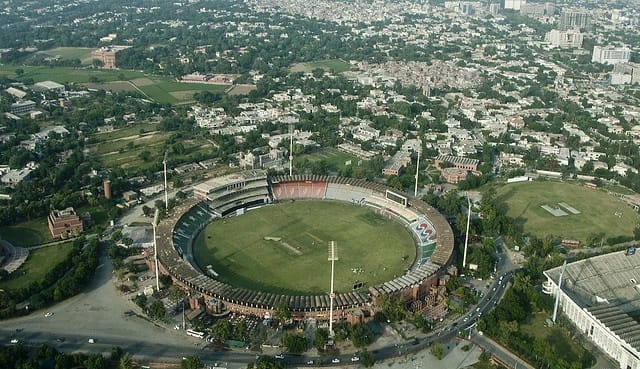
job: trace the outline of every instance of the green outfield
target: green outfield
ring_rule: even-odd
[[[291,68],[291,72],[301,72],[310,73],[315,69],[319,68],[336,73],[341,73],[350,70],[351,65],[347,62],[339,59],[330,59],[324,60],[311,62],[299,63],[293,64]]]
[[[70,47],[58,47],[55,48],[38,52],[40,54],[52,57],[59,57],[63,59],[78,59],[84,64],[91,64],[91,52],[97,48]]]
[[[263,207],[241,215],[212,222],[196,238],[193,249],[196,262],[205,273],[209,266],[218,274],[217,279],[238,287],[284,294],[321,294],[330,290],[330,263],[328,259],[328,245],[331,240],[336,241],[339,259],[335,264],[335,292],[349,292],[355,282],[363,282],[365,288],[404,274],[415,260],[416,246],[407,228],[368,209],[341,202],[297,200]]]
[[[522,226],[524,231],[541,238],[548,235],[560,237],[564,239],[575,239],[583,242],[592,235],[602,233],[607,238],[617,236],[626,236],[633,235],[633,228],[640,223],[640,215],[619,199],[599,190],[595,190],[576,184],[546,181],[533,181],[508,184],[498,189],[497,194],[497,199],[506,203],[508,207],[507,215],[516,219],[516,223]],[[543,205],[563,211],[566,215],[556,217],[542,207]],[[579,214],[575,214],[560,203],[570,206],[572,210],[579,211]]]

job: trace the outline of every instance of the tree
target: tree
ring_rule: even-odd
[[[128,353],[126,354],[120,358],[118,368],[121,369],[133,369],[133,364],[131,356]]]
[[[166,312],[165,308],[163,304],[160,300],[155,300],[150,306],[148,310],[148,314],[151,318],[156,319],[163,319],[165,316]]]
[[[355,347],[363,347],[368,345],[373,342],[374,338],[374,333],[369,327],[369,326],[362,323],[358,323],[350,326],[349,332],[349,336]]]
[[[173,281],[170,275],[166,274],[160,274],[159,277],[159,282],[165,287],[171,286],[173,283]]]
[[[329,333],[328,329],[324,328],[317,328],[315,332],[314,346],[319,349],[323,349],[326,344],[328,343],[329,339]]]
[[[444,350],[443,345],[439,343],[435,343],[431,348],[430,350],[431,354],[439,360],[440,360],[443,358],[444,354]]]
[[[307,350],[308,342],[306,338],[300,335],[284,334],[282,337],[282,344],[286,347],[288,352],[295,353],[301,353]]]
[[[258,369],[283,369],[285,368],[285,364],[271,356],[267,356],[263,355],[258,358],[255,368]]]
[[[634,235],[634,240],[640,240],[640,226],[636,226],[634,229],[633,233]]]
[[[371,353],[364,348],[363,348],[360,354],[360,361],[363,366],[368,368],[371,367],[375,364],[375,359]]]
[[[273,318],[277,321],[279,325],[283,325],[289,318],[290,320],[291,314],[289,308],[284,304],[277,304],[279,305],[275,306],[275,310],[273,314]]]
[[[181,363],[181,369],[200,369],[204,367],[202,360],[197,356],[193,355],[195,356],[190,356],[183,359]]]
[[[19,77],[22,77],[24,74],[24,69],[20,68],[18,68],[15,70],[15,74]]]
[[[121,347],[117,346],[114,347],[112,347],[110,360],[111,359],[113,361],[119,361],[123,354],[123,351]]]

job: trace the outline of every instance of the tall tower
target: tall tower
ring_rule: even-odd
[[[292,176],[293,153],[293,126],[291,123],[289,126],[290,141],[289,160],[289,175]]]
[[[468,192],[466,194],[468,206],[468,213],[466,229],[465,244],[463,258],[463,268],[467,267],[466,266],[466,262],[468,246],[469,226],[470,226],[471,206],[470,197],[469,199]]]
[[[111,184],[110,180],[105,180],[103,183],[104,196],[107,200],[111,199],[112,195],[111,190]]]
[[[329,334],[332,339],[334,335],[332,326],[333,324],[333,302],[335,297],[334,290],[334,264],[338,259],[337,252],[337,248],[335,242],[331,240],[329,247],[329,255],[328,259],[331,263],[331,272],[330,295],[330,307],[329,330]]]

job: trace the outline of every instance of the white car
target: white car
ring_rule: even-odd
[[[340,359],[338,358],[333,358],[331,362],[335,364],[340,363]]]
[[[46,312],[44,315],[44,317],[48,318],[49,317],[53,316],[53,312]]]
[[[360,360],[358,356],[353,356],[351,359],[352,362],[358,362]]]
[[[10,343],[13,344],[18,344],[19,342],[19,340],[17,339],[11,339]]]
[[[314,361],[312,360],[310,360],[305,363],[308,365],[313,365],[314,363]]]
[[[284,355],[282,354],[278,354],[274,356],[276,357],[274,358],[279,359],[284,359]]]
[[[89,344],[93,344],[95,343],[95,339],[91,338],[89,338],[88,341]]]

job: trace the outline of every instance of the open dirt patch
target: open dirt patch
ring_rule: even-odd
[[[249,93],[252,91],[257,89],[256,85],[250,84],[239,84],[231,87],[227,92],[230,95],[244,95]]]
[[[149,86],[154,84],[154,81],[146,77],[139,77],[141,78],[136,78],[130,81],[133,83],[137,86]]]
[[[170,95],[175,98],[179,100],[189,100],[193,99],[194,94],[199,91],[192,90],[188,90],[186,91],[177,91],[169,92]]]
[[[115,82],[97,83],[83,83],[84,86],[90,89],[99,89],[111,91],[115,92],[128,91],[136,91],[135,87],[128,82],[120,81],[113,81]]]

